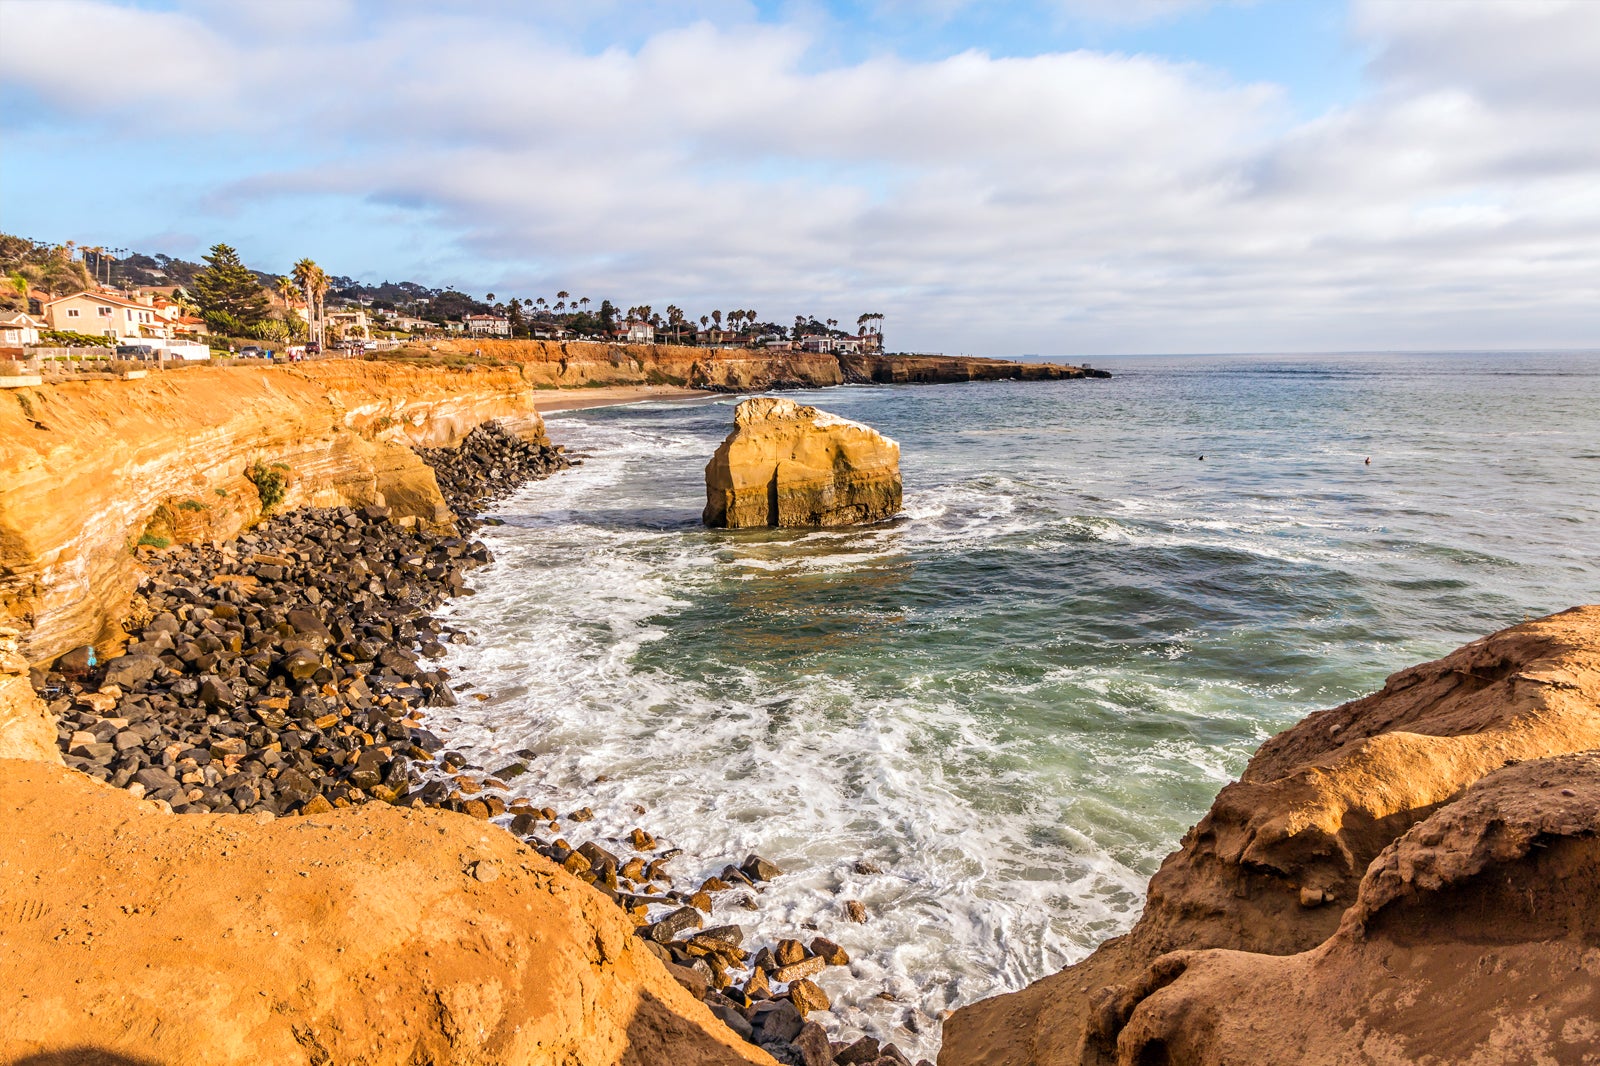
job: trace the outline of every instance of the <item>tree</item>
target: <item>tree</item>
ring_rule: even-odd
[[[493,304],[496,298],[494,292],[487,292],[486,299],[489,304]]]
[[[577,301],[580,307],[585,313],[591,301],[588,297],[587,297],[582,297]]]
[[[603,299],[599,312],[599,324],[603,333],[608,334],[615,330],[616,320],[616,309],[608,299]]]
[[[512,336],[516,336],[518,330],[522,328],[525,322],[522,312],[522,303],[518,298],[513,298],[509,301],[507,315]]]
[[[324,340],[322,309],[322,300],[329,284],[327,273],[310,258],[303,258],[293,267],[292,276],[304,289],[308,317],[310,322],[314,340],[320,345]]]
[[[204,258],[208,266],[195,277],[192,288],[197,302],[205,313],[217,313],[229,316],[248,329],[265,319],[269,307],[268,299],[254,273],[242,264],[235,249],[219,242]]]

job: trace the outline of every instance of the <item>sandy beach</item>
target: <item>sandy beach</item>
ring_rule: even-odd
[[[541,414],[546,413],[627,404],[650,400],[685,399],[718,395],[714,392],[671,385],[636,385],[554,390],[540,393],[533,403]]]

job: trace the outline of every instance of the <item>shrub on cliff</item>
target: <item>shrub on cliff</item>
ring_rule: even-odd
[[[275,463],[269,466],[258,459],[245,475],[255,486],[261,501],[263,514],[269,513],[284,499],[287,483],[287,465],[280,463]]]

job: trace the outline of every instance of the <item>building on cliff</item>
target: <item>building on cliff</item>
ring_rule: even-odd
[[[511,337],[511,322],[507,317],[485,314],[471,314],[464,317],[465,330],[473,336]]]

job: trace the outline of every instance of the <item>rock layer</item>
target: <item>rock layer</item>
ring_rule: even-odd
[[[227,815],[173,816],[57,765],[0,760],[0,836],[8,842],[0,873],[0,919],[6,934],[0,965],[0,1060],[160,1062],[434,1064],[771,1064],[772,1058],[746,1044],[670,977],[616,907],[506,834],[456,814],[371,805],[321,816],[265,822]]]
[[[707,526],[728,528],[838,526],[882,521],[899,512],[902,494],[898,444],[868,427],[783,398],[761,397],[739,403],[735,416],[736,428],[719,447],[706,468],[707,504],[702,517]]]
[[[1549,846],[1526,850],[1515,827],[1540,815],[1542,801],[1510,802],[1523,773],[1564,808],[1589,785],[1591,762],[1560,757],[1600,749],[1600,608],[1590,605],[1521,625],[1467,645],[1445,658],[1396,673],[1379,693],[1312,716],[1267,742],[1152,879],[1143,916],[1129,935],[1109,941],[1084,961],[1021,991],[962,1008],[946,1023],[942,1066],[1132,1062],[1278,1062],[1285,1046],[1323,1049],[1298,1061],[1364,1061],[1350,1044],[1333,1043],[1331,1016],[1280,998],[1247,1015],[1235,1015],[1241,987],[1277,974],[1329,997],[1358,988],[1441,989],[1472,984],[1481,942],[1520,943],[1503,964],[1506,972],[1567,973],[1572,993],[1600,1006],[1600,908],[1580,909],[1593,888],[1592,825],[1567,820],[1546,833]],[[1522,1048],[1559,1047],[1570,1018],[1536,1010],[1491,1012],[1480,999],[1447,997],[1431,1025],[1361,1049],[1377,1062],[1472,1059],[1429,1049],[1428,1037],[1460,1032],[1483,1061],[1499,1061],[1500,1042],[1522,1025]],[[1467,870],[1477,856],[1493,860],[1455,878],[1464,886],[1410,893],[1406,922],[1438,950],[1405,956],[1404,985],[1385,986],[1384,955],[1360,931],[1376,928],[1364,915],[1399,915],[1390,882],[1410,883],[1421,869]],[[1582,915],[1563,927],[1573,942],[1542,947],[1549,922],[1486,904],[1501,884],[1554,915]],[[1221,1041],[1224,1016],[1254,1018],[1269,1035]],[[1347,1037],[1388,1024],[1350,1000]],[[1558,850],[1572,866],[1559,882],[1545,859]],[[1600,1047],[1600,1028],[1582,1031],[1591,1053]]]
[[[1111,377],[1108,372],[1059,364],[1027,363],[969,357],[909,356],[870,354],[840,355],[804,352],[706,348],[666,344],[621,346],[586,342],[502,341],[475,339],[430,344],[426,350],[461,357],[480,352],[482,358],[518,364],[528,381],[540,387],[664,384],[727,392],[877,383],[934,383],[1007,380],[1052,380]]]

